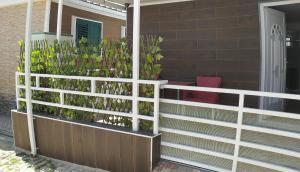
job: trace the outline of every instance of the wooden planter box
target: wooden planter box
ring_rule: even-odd
[[[34,115],[34,121],[36,142],[38,149],[38,154],[49,157],[69,162],[115,172],[123,171],[126,172],[151,172],[160,159],[160,148],[161,136],[146,135],[141,133],[136,133],[99,125],[91,125],[78,122],[73,122],[44,116]],[[15,142],[15,147],[30,151],[30,145],[26,114],[21,112],[12,111],[12,119]]]

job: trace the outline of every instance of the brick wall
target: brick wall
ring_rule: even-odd
[[[72,19],[72,15],[79,17],[90,19],[103,22],[103,34],[104,38],[110,38],[119,39],[121,36],[121,26],[126,26],[126,22],[127,21],[114,18],[101,15],[81,10],[66,6],[64,6],[63,9],[62,29],[62,33],[69,34],[71,34]],[[50,30],[50,32],[56,32],[57,14],[57,4],[52,2],[51,7]]]
[[[25,30],[26,12],[27,4],[23,4],[19,5],[0,8],[0,41],[1,39],[0,48],[0,103],[0,115],[5,114],[9,114],[10,109],[15,108],[15,75],[17,64],[17,58],[19,51],[18,41],[23,39],[24,41]],[[43,31],[44,16],[45,2],[35,2],[33,9],[33,20],[32,22],[33,26],[32,28],[33,32],[39,32]]]
[[[215,75],[223,77],[223,83],[222,87],[258,90],[259,86],[260,55],[259,42],[259,28],[258,5],[256,0],[194,0],[196,1],[167,4],[148,6],[141,7],[141,33],[148,34],[160,35],[164,37],[165,41],[162,46],[164,56],[162,77],[165,79],[183,81],[194,81],[197,75]],[[128,31],[132,34],[132,7],[128,12]]]

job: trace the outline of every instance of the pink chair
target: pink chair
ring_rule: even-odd
[[[208,92],[196,91],[189,91],[185,90],[182,94],[183,94],[182,99],[186,101],[202,102],[205,103],[217,104],[220,102],[219,93]],[[218,88],[221,86],[221,81],[223,80],[219,77],[208,77],[200,76],[198,77],[197,78],[197,86],[201,87],[205,87]]]

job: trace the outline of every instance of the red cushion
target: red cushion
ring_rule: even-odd
[[[197,79],[197,86],[204,87],[206,87],[219,88],[221,84],[221,78],[219,77],[210,77],[198,76]]]
[[[189,101],[200,102],[218,104],[219,102],[219,93],[206,92],[198,91],[186,91],[186,92],[183,97],[183,100]],[[197,77],[197,86],[202,87],[206,87],[219,88],[221,84],[221,78],[219,77],[206,77],[201,76]]]

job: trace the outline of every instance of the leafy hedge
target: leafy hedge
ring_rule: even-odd
[[[63,75],[78,76],[109,77],[116,78],[132,78],[132,49],[127,39],[113,40],[104,39],[99,45],[94,45],[88,44],[86,39],[83,38],[77,47],[73,43],[67,42],[55,43],[51,45],[44,41],[36,41],[32,43],[31,60],[31,72],[34,73]],[[157,80],[162,69],[160,63],[162,58],[160,46],[163,40],[161,37],[151,36],[146,36],[141,38],[140,49],[140,79],[149,80]],[[98,114],[80,111],[33,104],[33,111],[36,113],[43,113],[73,120],[101,121],[108,124],[118,125],[127,127],[131,127],[131,120],[125,117],[117,117],[105,114]],[[122,112],[131,112],[131,101],[125,100],[93,97],[77,95],[65,94],[65,104],[70,105]],[[47,78],[40,78],[40,86],[48,88],[56,88],[68,90],[85,91],[90,91],[90,81],[71,80]],[[132,95],[132,83],[127,83],[105,82],[96,81],[96,92],[100,93],[124,95]],[[41,91],[32,91],[32,98],[36,100],[59,103],[60,97],[58,93],[53,93]],[[140,114],[147,115],[151,115],[153,111],[153,103],[140,102],[139,105]],[[154,93],[154,89],[152,85],[140,85],[140,96],[147,97],[153,97]],[[20,49],[18,71],[24,72],[24,41],[19,41]],[[140,126],[142,130],[152,130],[152,123],[148,121],[141,121]],[[20,110],[26,110],[26,106],[25,102],[20,102]],[[24,77],[20,77],[20,84],[24,83]],[[25,90],[21,90],[21,96],[25,97]],[[35,78],[32,78],[32,85],[35,86]]]

